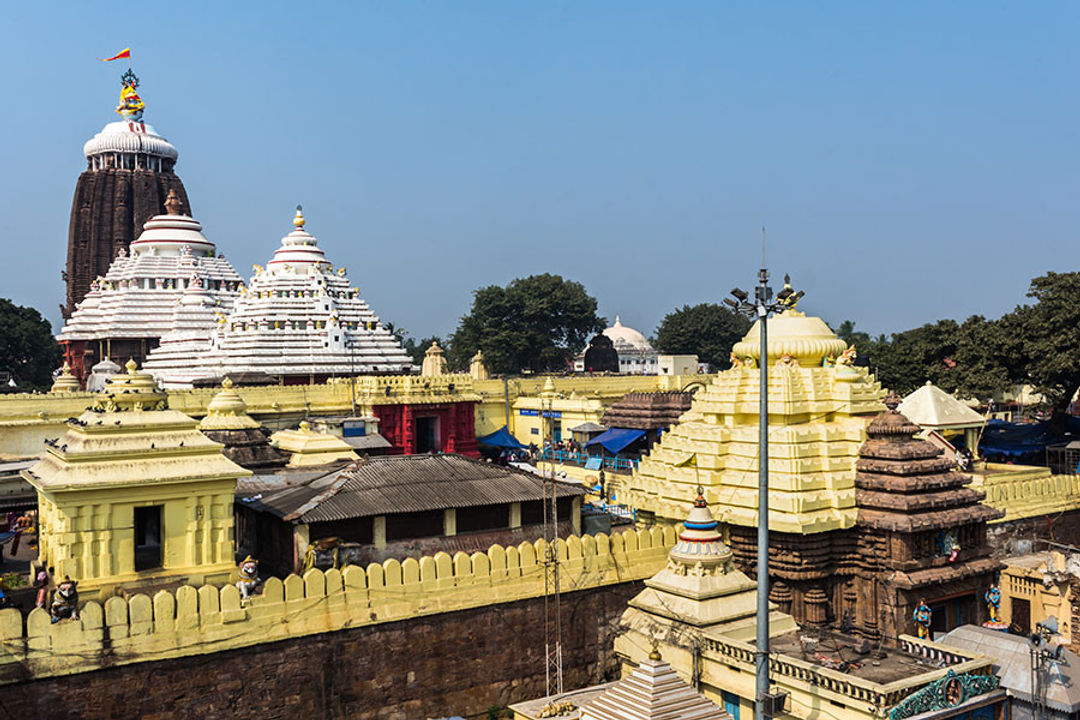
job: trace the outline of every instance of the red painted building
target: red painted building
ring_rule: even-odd
[[[431,452],[457,453],[469,457],[479,457],[475,431],[475,401],[463,401],[434,404],[398,404],[376,405],[373,412],[379,420],[380,434],[390,442],[393,448],[390,454],[413,454]]]

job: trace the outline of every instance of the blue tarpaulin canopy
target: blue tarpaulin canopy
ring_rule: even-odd
[[[511,449],[522,449],[526,447],[509,432],[505,425],[495,432],[477,439],[479,444],[491,447]]]
[[[586,447],[599,445],[613,454],[617,454],[646,434],[644,430],[612,428],[606,431],[586,443]]]

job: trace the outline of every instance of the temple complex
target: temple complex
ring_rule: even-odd
[[[822,626],[830,621],[830,607],[835,607],[843,575],[851,573],[857,510],[855,502],[855,464],[869,418],[881,410],[881,387],[865,369],[851,364],[853,352],[818,318],[790,310],[770,320],[768,343],[769,375],[770,571],[773,578],[770,597],[801,623]],[[691,407],[641,462],[633,476],[623,481],[623,500],[637,510],[639,520],[673,524],[683,518],[698,485],[724,524],[737,566],[750,573],[756,563],[759,327],[757,323],[734,349],[732,368],[717,375],[708,386],[696,392]]]
[[[932,612],[931,632],[946,632],[960,625],[983,621],[982,596],[993,584],[1001,563],[992,557],[987,542],[986,522],[1003,517],[1003,512],[980,503],[986,493],[967,487],[972,477],[955,471],[956,461],[926,440],[913,437],[920,429],[897,410],[901,398],[892,393],[884,400],[888,409],[867,426],[868,439],[859,452],[856,480],[858,515],[858,567],[851,588],[845,589],[843,615],[859,631],[893,645],[901,634],[914,632],[913,611],[923,602]]]
[[[314,237],[305,230],[305,218],[299,208],[294,219],[294,230],[284,237],[265,269],[257,265],[247,288],[242,288],[232,313],[217,315],[217,327],[200,351],[178,335],[176,344],[164,341],[149,357],[145,367],[168,388],[190,387],[195,379],[237,373],[262,373],[279,378],[286,384],[320,383],[331,377],[364,374],[409,374],[413,363],[394,336],[385,329],[355,288],[351,287],[344,268],[333,268]]]
[[[66,434],[48,443],[43,458],[22,474],[38,493],[40,563],[55,569],[54,578],[71,577],[79,582],[80,591],[100,590],[100,598],[110,597],[118,587],[132,588],[172,581],[203,582],[226,580],[233,569],[233,502],[237,479],[251,474],[222,455],[221,446],[200,433],[195,420],[168,407],[166,396],[156,388],[153,378],[128,361],[127,372],[110,379],[104,393],[81,416],[68,420]]]
[[[66,268],[64,278],[67,286],[66,302],[62,307],[64,317],[68,318],[91,289],[91,285],[98,277],[106,275],[115,258],[135,240],[146,221],[161,212],[167,196],[173,192],[185,209],[190,207],[184,186],[173,170],[178,157],[177,149],[142,119],[145,106],[136,91],[139,81],[130,70],[122,78],[121,102],[117,110],[122,119],[108,124],[83,146],[88,167],[77,180],[70,218]]]
[[[104,360],[123,362],[131,358],[140,363],[167,333],[173,346],[193,337],[205,341],[214,326],[215,317],[230,312],[243,280],[202,232],[202,225],[185,213],[183,202],[175,189],[170,189],[165,205],[166,213],[152,217],[144,224],[142,234],[127,248],[119,248],[115,259],[104,274],[91,283],[89,292],[78,305],[57,337],[73,375],[85,384],[88,368]],[[184,348],[189,352],[194,348],[189,342]]]

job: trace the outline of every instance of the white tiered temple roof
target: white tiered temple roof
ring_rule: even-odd
[[[165,203],[169,214],[153,216],[144,226],[143,232],[131,245],[131,255],[122,250],[110,267],[106,275],[93,283],[89,292],[58,335],[58,340],[92,340],[110,338],[159,338],[171,328],[178,302],[190,284],[199,283],[205,290],[205,300],[222,314],[231,310],[243,280],[201,231],[202,227],[196,220],[180,213],[180,203],[173,192]]]
[[[298,208],[293,231],[285,237],[264,271],[259,266],[228,317],[219,317],[217,327],[201,351],[190,345],[191,337],[167,336],[148,358],[144,367],[169,388],[188,387],[194,379],[234,373],[251,372],[287,377],[347,375],[359,373],[409,373],[413,363],[394,336],[385,329],[355,288],[350,286],[343,267],[335,270],[318,246],[316,239],[304,230],[305,220]]]

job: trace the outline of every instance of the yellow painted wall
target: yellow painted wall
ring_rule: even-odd
[[[261,593],[244,606],[235,585],[182,586],[174,592],[162,590],[151,596],[141,594],[85,603],[79,620],[50,624],[49,614],[39,608],[28,614],[24,628],[22,614],[16,609],[0,610],[0,682],[89,671],[107,666],[218,652],[284,639],[538,597],[544,594],[544,557],[548,546],[541,540],[510,547],[493,546],[485,553],[428,556],[328,571],[310,570],[302,577],[268,578]],[[562,588],[566,592],[648,578],[661,569],[676,538],[673,528],[657,529],[558,540]]]
[[[1043,622],[1052,616],[1058,620],[1060,638],[1055,640],[1067,645],[1072,644],[1072,590],[1067,578],[1062,582],[1051,582],[1048,586],[1044,582],[1047,554],[1043,554],[1013,558],[1007,558],[1005,567],[1001,570],[999,587],[1002,593],[1001,616],[1003,621],[1011,623],[1013,618],[1013,602],[1017,599],[1026,600],[1030,605],[1030,629],[1034,629],[1036,623]],[[1055,551],[1049,554],[1054,568],[1060,573],[1065,567],[1065,558],[1062,553]]]
[[[226,580],[234,566],[233,508],[235,492],[235,478],[194,483],[127,486],[120,492],[115,488],[57,493],[39,492],[39,556],[47,567],[55,568],[54,577],[61,578],[66,575],[77,580],[83,597],[110,597],[119,588],[131,589],[160,582],[166,577],[173,581],[197,583]],[[134,508],[155,505],[162,506],[162,566],[160,570],[134,572]]]

